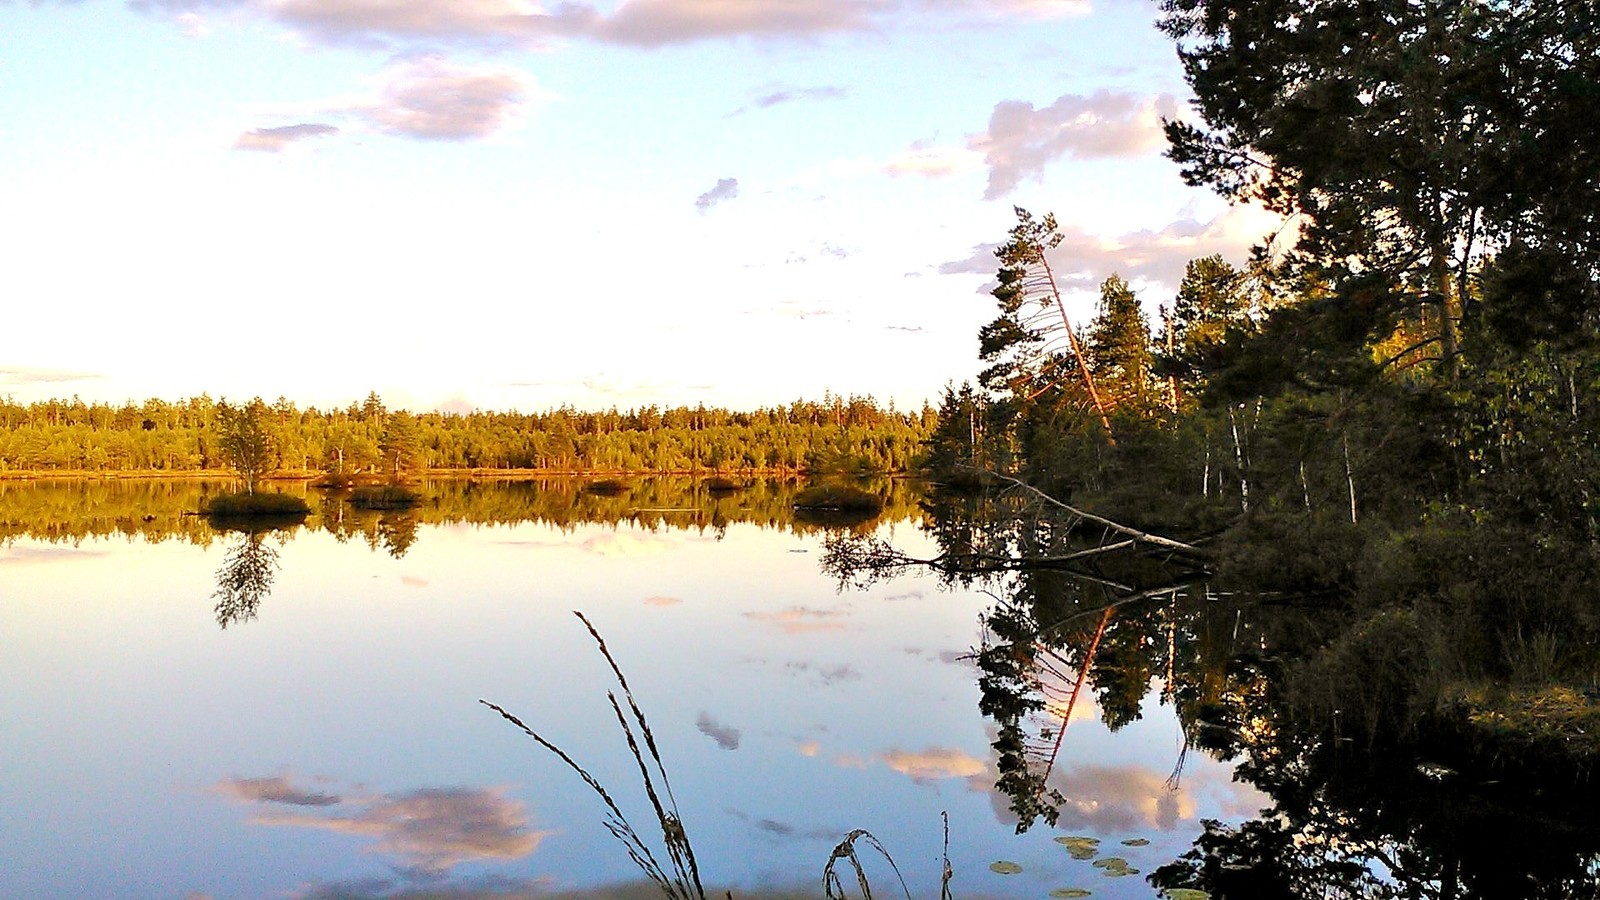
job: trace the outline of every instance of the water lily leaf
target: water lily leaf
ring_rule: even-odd
[[[1165,900],[1210,900],[1210,894],[1205,890],[1190,888],[1169,888],[1164,891]]]
[[[1023,871],[1022,867],[1018,863],[1002,860],[992,863],[989,867],[993,872],[1004,875],[1017,874]]]
[[[1092,859],[1098,853],[1099,839],[1090,837],[1074,836],[1056,837],[1056,842],[1064,845],[1074,859],[1081,860]]]
[[[1081,888],[1059,888],[1051,891],[1049,895],[1052,898],[1082,898],[1091,896],[1092,892],[1090,890]]]
[[[1130,847],[1141,847],[1149,845],[1150,841],[1144,838],[1130,838],[1121,841],[1122,845]]]
[[[1098,868],[1125,868],[1129,865],[1126,859],[1119,857],[1106,857],[1095,860],[1092,865]]]

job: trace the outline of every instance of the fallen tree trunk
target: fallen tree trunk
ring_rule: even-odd
[[[1146,532],[1079,509],[1061,501],[1018,479],[992,472],[985,472],[987,476],[1015,487],[1043,502],[1066,512],[1079,520],[1103,527],[1110,531],[1120,534],[1130,540],[1122,544],[1105,546],[1126,546],[1130,544],[1141,544],[1166,549],[1193,559],[1202,561],[1211,559],[1211,554],[1194,545]]]

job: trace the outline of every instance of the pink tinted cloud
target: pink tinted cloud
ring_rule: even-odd
[[[792,607],[785,610],[766,612],[744,612],[745,618],[772,624],[785,634],[800,634],[825,631],[840,631],[846,628],[845,619],[849,614],[841,610],[826,610],[801,607]]]
[[[234,149],[276,153],[281,152],[297,141],[336,134],[340,130],[335,126],[318,123],[303,123],[293,125],[255,129],[241,134],[235,141]]]
[[[1027,179],[1039,179],[1047,165],[1061,158],[1088,159],[1143,156],[1155,153],[1164,145],[1160,120],[1178,115],[1178,101],[1169,94],[1148,95],[1102,90],[1089,95],[1065,94],[1048,106],[1036,109],[1029,101],[1003,100],[994,107],[987,132],[969,139],[969,148],[982,154],[990,174],[985,199],[1003,197]]]
[[[136,7],[172,16],[184,28],[197,9],[249,8],[315,41],[338,44],[436,44],[441,41],[484,44],[544,45],[554,40],[573,39],[650,48],[712,40],[808,40],[834,34],[888,31],[907,21],[922,25],[937,18],[955,27],[1007,18],[1036,19],[1085,14],[1090,8],[1089,0],[622,0],[610,3],[552,0],[548,5],[532,0],[131,0]]]
[[[267,14],[303,34],[330,43],[369,43],[384,38],[408,40],[449,40],[503,42],[534,42],[575,30],[593,14],[587,7],[564,6],[561,14],[549,15],[537,4],[521,0],[260,0],[259,5]]]
[[[387,794],[350,804],[344,803],[324,814],[305,812],[261,813],[252,818],[254,824],[308,828],[375,838],[374,849],[402,858],[410,868],[429,873],[442,873],[462,863],[492,859],[515,860],[533,853],[550,832],[530,831],[524,806],[495,790],[459,788],[426,788],[399,794]]]
[[[377,97],[353,110],[373,126],[387,133],[428,140],[458,141],[485,137],[507,126],[522,109],[533,87],[530,77],[516,70],[500,66],[478,67],[460,66],[432,56],[405,61],[387,69],[380,78]]]
[[[1229,208],[1206,223],[1184,218],[1157,230],[1139,230],[1115,236],[1096,235],[1079,226],[1063,225],[1064,242],[1049,254],[1064,290],[1094,290],[1110,274],[1119,274],[1131,282],[1143,281],[1176,292],[1188,260],[1216,254],[1239,265],[1247,258],[1251,247],[1271,236],[1282,221],[1254,207],[1238,206]],[[994,274],[997,264],[992,243],[976,246],[968,257],[942,265],[939,271],[944,274]]]

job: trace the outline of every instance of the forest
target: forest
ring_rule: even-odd
[[[1055,817],[1048,777],[1051,741],[1028,737],[1021,724],[1051,707],[1051,670],[1094,683],[1111,726],[1127,722],[1163,664],[1194,744],[1233,759],[1276,805],[1240,828],[1211,822],[1191,853],[1152,880],[1228,896],[1399,896],[1594,896],[1592,831],[1584,826],[1600,759],[1600,256],[1600,153],[1589,134],[1600,113],[1600,9],[1595,3],[1324,3],[1165,0],[1160,27],[1174,39],[1196,98],[1193,118],[1166,122],[1169,153],[1188,182],[1280,213],[1284,223],[1242,266],[1214,257],[1195,259],[1153,319],[1122,277],[1104,280],[1093,320],[1079,326],[1067,315],[1050,251],[1063,240],[1053,217],[1023,210],[997,255],[996,317],[980,333],[981,378],[944,394],[927,461],[942,483],[939,556],[919,562],[862,537],[835,541],[829,561],[844,577],[929,563],[954,580],[1001,577],[1005,586],[980,657],[986,708],[1001,724],[995,747],[1020,826]],[[1186,688],[1171,684],[1178,633],[1213,652],[1205,677]],[[1120,535],[1060,511],[1062,501],[1126,525]],[[1121,534],[1181,538],[1183,554]],[[1505,866],[1508,842],[1542,862]],[[1047,491],[1054,510],[1016,485]]]
[[[1169,152],[1190,182],[1283,214],[1284,228],[1243,267],[1213,256],[1194,260],[1152,324],[1131,287],[1115,274],[1104,281],[1093,321],[1075,328],[1062,302],[1049,251],[1062,240],[1053,218],[1022,211],[998,256],[997,317],[980,332],[980,382],[945,391],[927,462],[955,487],[997,471],[1154,530],[1208,540],[1229,575],[1299,592],[1342,592],[1363,578],[1399,578],[1373,591],[1418,599],[1468,571],[1501,582],[1591,561],[1600,526],[1600,158],[1584,124],[1600,113],[1594,10],[1586,4],[1466,4],[1447,13],[1430,5],[1367,3],[1347,17],[1306,1],[1257,4],[1169,0],[1161,25],[1177,41],[1203,123],[1168,122]],[[1533,627],[1565,636],[1594,626],[1593,598],[1559,590],[1543,602],[1556,618]]]
[[[229,427],[241,424],[264,439],[263,475],[397,476],[444,470],[526,470],[542,472],[843,471],[866,472],[905,471],[911,464],[935,419],[933,409],[903,412],[881,407],[869,397],[827,395],[819,402],[800,401],[750,412],[680,407],[585,412],[564,408],[538,413],[476,412],[463,415],[389,410],[375,392],[361,402],[338,409],[299,408],[283,397],[270,405],[258,398],[237,405],[203,395],[176,402],[154,400],[116,405],[57,399],[23,405],[0,398],[0,473],[176,473],[230,470],[235,462],[223,446]]]

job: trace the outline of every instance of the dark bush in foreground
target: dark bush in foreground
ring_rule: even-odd
[[[819,485],[804,489],[796,495],[794,505],[797,510],[830,510],[869,513],[875,514],[882,510],[883,504],[880,498],[874,494],[854,487],[834,485]]]
[[[296,522],[305,518],[311,512],[308,504],[301,498],[279,493],[226,493],[212,498],[204,504],[202,511],[209,519],[222,521],[265,520]]]
[[[400,485],[383,485],[358,487],[353,490],[349,499],[351,504],[359,509],[380,510],[410,509],[421,503],[421,496],[415,491]]]

